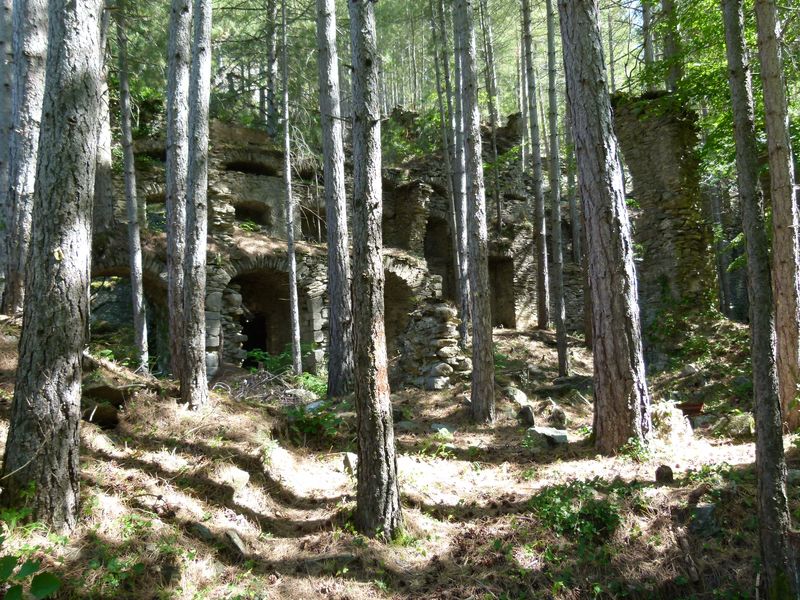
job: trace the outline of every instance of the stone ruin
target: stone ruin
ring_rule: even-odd
[[[206,309],[206,357],[210,377],[226,365],[243,366],[249,350],[260,349],[272,354],[282,352],[290,342],[286,234],[283,212],[282,151],[261,131],[212,122],[209,157],[209,238]],[[391,385],[441,389],[468,378],[472,363],[457,342],[456,290],[453,243],[443,161],[428,155],[405,166],[383,169],[383,218],[386,328]],[[639,107],[617,103],[617,127],[642,209],[636,224],[637,240],[645,249],[639,268],[642,300],[647,309],[644,323],[650,323],[668,292],[670,298],[691,299],[701,293],[713,279],[707,235],[696,187],[696,164],[684,152],[691,142],[691,127],[679,118],[648,113],[644,120]],[[490,277],[493,326],[523,330],[536,325],[536,261],[527,198],[532,197],[532,180],[511,163],[501,174],[503,197],[501,232],[490,225]],[[305,368],[313,370],[323,365],[328,341],[328,313],[325,209],[322,202],[321,175],[314,164],[301,164],[293,187],[298,210],[296,228],[301,337],[307,349]],[[159,357],[159,367],[166,372],[169,362],[166,299],[166,250],[164,206],[164,141],[148,139],[135,142],[139,200],[145,204],[149,231],[143,240],[144,282],[149,311],[151,353]],[[129,276],[127,245],[123,223],[110,232],[96,236],[92,277]],[[568,210],[564,210],[565,298],[568,329],[583,330],[584,277],[581,267],[570,260]],[[519,119],[512,116],[497,138],[502,153],[519,142]],[[116,181],[116,203],[123,201],[122,181]],[[496,214],[489,198],[489,214]]]

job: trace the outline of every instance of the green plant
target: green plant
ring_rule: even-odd
[[[305,440],[307,437],[330,438],[335,437],[343,421],[333,410],[330,401],[319,402],[312,410],[303,405],[293,406],[285,409],[287,419],[291,431]]]
[[[635,462],[640,463],[646,462],[650,457],[651,453],[650,449],[644,441],[638,438],[631,437],[619,450],[619,454],[626,457]]]
[[[258,232],[262,229],[260,225],[252,220],[248,219],[243,221],[239,222],[239,226],[243,231],[250,232]]]
[[[327,396],[327,379],[312,373],[305,372],[298,376],[297,376],[295,380],[298,386],[312,392],[318,396],[323,397]]]
[[[599,480],[595,479],[587,482],[577,481],[545,488],[530,499],[529,505],[532,510],[546,526],[557,534],[573,537],[585,544],[601,543],[610,537],[621,523],[621,512],[618,504],[613,497],[616,487],[610,489]]]
[[[38,600],[48,598],[55,594],[61,586],[61,580],[50,572],[42,571],[40,562],[30,558],[21,563],[22,556],[17,555],[5,555],[0,558],[0,584],[9,586],[4,595],[5,600],[22,600],[26,595],[25,590],[27,586],[27,594]],[[0,537],[0,547],[5,539]]]

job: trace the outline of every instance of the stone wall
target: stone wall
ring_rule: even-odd
[[[715,303],[716,277],[711,246],[713,237],[700,184],[699,161],[696,153],[697,139],[696,116],[669,95],[653,95],[642,98],[616,96],[614,102],[616,132],[633,181],[633,196],[640,208],[635,224],[635,241],[640,250],[637,264],[642,321],[648,346],[647,332],[665,309],[680,307],[682,312],[712,307]]]

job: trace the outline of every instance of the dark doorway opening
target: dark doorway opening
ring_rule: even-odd
[[[453,256],[453,240],[448,223],[443,219],[435,217],[430,217],[427,223],[424,244],[424,255],[431,273],[442,277],[443,286],[442,290],[444,299],[455,300],[455,270]]]
[[[414,308],[413,296],[411,288],[400,277],[388,271],[385,275],[384,302],[384,317],[387,347],[387,351],[390,357],[396,354],[401,350],[398,343],[400,337],[407,327],[410,319],[410,314]]]
[[[513,259],[502,257],[489,257],[490,296],[493,327],[516,328],[516,314],[514,284],[514,266]]]
[[[244,351],[261,350],[273,355],[281,354],[291,343],[291,334],[288,277],[286,273],[271,269],[265,269],[238,276],[231,283],[239,285],[244,311],[240,318],[241,331],[248,338],[241,343]],[[244,366],[251,366],[248,361]]]

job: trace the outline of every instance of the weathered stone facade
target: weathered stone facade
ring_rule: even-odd
[[[669,95],[654,95],[643,98],[616,97],[614,103],[616,132],[634,184],[632,195],[638,205],[634,239],[641,249],[637,267],[643,328],[646,333],[665,308],[701,309],[713,307],[716,282],[712,244],[713,237],[700,182],[699,161],[696,152],[697,142],[696,116]]]

